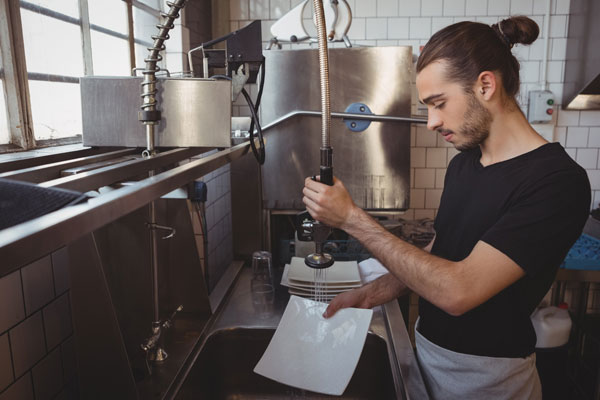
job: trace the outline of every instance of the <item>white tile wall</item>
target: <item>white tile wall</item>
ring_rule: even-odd
[[[510,13],[510,0],[489,0],[488,3],[488,9],[487,14],[491,16],[491,15],[508,16]]]
[[[429,37],[431,34],[431,18],[411,18],[409,25],[409,37],[412,39],[420,39],[424,37]]]
[[[367,18],[366,31],[366,39],[388,39],[388,23],[387,19],[375,18]]]
[[[377,17],[377,0],[357,0],[355,8],[353,11],[355,11],[356,17]]]
[[[377,17],[389,17],[398,15],[398,0],[377,0]],[[360,2],[361,0],[357,0]]]
[[[291,9],[291,5],[290,0],[270,0],[270,19],[277,19],[281,17]]]
[[[436,170],[428,168],[416,168],[414,176],[414,182],[415,188],[435,188],[435,174]]]
[[[442,168],[447,166],[447,148],[427,148],[426,157],[426,168]]]
[[[600,111],[587,111],[580,114],[579,125],[584,126],[593,126],[597,127],[600,126]]]
[[[466,0],[465,13],[466,16],[480,16],[487,15],[487,0]]]
[[[465,16],[465,0],[444,0],[443,15],[450,16]]]
[[[489,24],[516,14],[528,15],[540,25],[540,38],[530,46],[517,45],[512,51],[521,63],[522,70],[521,77],[523,84],[519,99],[524,109],[528,98],[527,91],[540,89],[539,80],[543,68],[542,61],[546,42],[542,37],[547,0],[350,0],[349,4],[352,8],[354,18],[349,33],[350,40],[359,45],[412,45],[414,54],[418,56],[418,47],[425,44],[432,34],[453,23],[464,20],[472,20]],[[425,190],[438,190],[442,188],[446,167],[457,151],[435,133],[427,131],[423,126],[411,129],[411,209],[406,215],[416,218],[426,215],[435,215],[435,208],[428,208],[436,203],[433,192],[426,196]],[[594,207],[598,207],[600,194],[600,111],[565,111],[557,107],[553,140],[560,142],[571,156],[587,170],[594,192]],[[552,0],[550,24],[549,62],[547,68],[547,79],[558,103],[562,100],[563,81],[570,0]],[[232,23],[245,23],[259,14],[272,21],[278,14],[277,8],[285,9],[289,3],[291,8],[301,0],[230,0]],[[248,108],[242,105],[234,107],[236,115],[248,115]],[[413,111],[416,111],[416,93],[413,100]],[[309,23],[310,14],[304,15]]]
[[[510,10],[512,15],[518,15],[516,14],[524,15],[528,15],[532,13],[533,9],[533,0],[511,0]]]
[[[421,0],[398,0],[399,4],[398,13],[399,16],[407,16],[412,17],[420,15],[421,7]],[[362,0],[357,0],[360,1]]]
[[[443,0],[422,0],[421,11],[421,16],[443,16]]]
[[[567,147],[571,148],[576,147],[587,147],[589,128],[581,127],[569,127],[567,131]]]

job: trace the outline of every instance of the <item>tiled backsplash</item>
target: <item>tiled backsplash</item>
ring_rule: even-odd
[[[61,249],[52,254],[34,262],[0,279],[0,400],[72,398],[76,390],[76,372],[73,346],[69,291],[69,281],[66,249]]]
[[[207,199],[205,203],[206,227],[208,240],[207,249],[207,259],[204,265],[208,267],[209,282],[207,282],[210,292],[226,269],[233,260],[231,205],[230,164],[224,166],[200,178],[207,185]],[[201,154],[198,158],[202,158],[214,153],[214,151]]]

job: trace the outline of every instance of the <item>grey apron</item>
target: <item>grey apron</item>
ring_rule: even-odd
[[[448,350],[431,342],[419,333],[417,320],[415,327],[415,335],[418,361],[427,390],[432,399],[438,400],[458,400],[481,399],[489,400],[504,399],[517,399],[538,400],[542,399],[541,385],[535,364],[535,353],[525,358],[503,358],[469,355]]]

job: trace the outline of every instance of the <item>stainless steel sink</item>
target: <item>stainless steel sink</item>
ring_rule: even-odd
[[[233,328],[215,331],[208,337],[178,394],[176,399],[208,399],[212,400],[227,399],[324,399],[331,398],[354,399],[375,399],[380,400],[397,398],[390,366],[386,342],[381,338],[371,333],[367,335],[365,346],[354,374],[342,397],[330,396],[293,388],[273,381],[253,372],[255,366],[266,349],[274,333],[274,329]]]
[[[424,400],[428,398],[398,304],[394,301],[375,308],[364,347],[353,377],[342,396],[330,396],[302,390],[281,384],[254,373],[253,370],[266,349],[278,326],[289,299],[287,288],[276,285],[274,302],[268,306],[255,307],[251,283],[252,273],[249,268],[243,268],[238,272],[226,273],[233,283],[218,284],[209,299],[214,313],[195,349],[185,363],[164,399],[206,399],[210,400],[267,399],[328,399],[332,398],[353,399],[378,399]]]

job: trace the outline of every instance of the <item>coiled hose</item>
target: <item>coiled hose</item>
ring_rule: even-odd
[[[165,18],[164,23],[156,25],[159,30],[158,35],[153,35],[153,46],[148,48],[149,54],[145,61],[145,68],[142,72],[144,77],[142,84],[142,103],[141,110],[138,114],[138,119],[146,125],[147,148],[144,155],[151,156],[154,152],[154,126],[159,123],[161,116],[160,111],[156,109],[156,95],[157,91],[156,86],[156,73],[161,69],[156,65],[164,58],[158,53],[165,49],[164,42],[170,38],[168,32],[175,27],[173,23],[179,16],[179,11],[184,7],[186,0],[176,0],[173,2],[167,0],[167,4],[170,8],[167,13],[161,12],[161,17]]]

